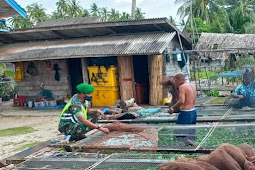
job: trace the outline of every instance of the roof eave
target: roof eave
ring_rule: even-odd
[[[26,11],[13,0],[5,0],[12,8],[24,18],[26,18]]]

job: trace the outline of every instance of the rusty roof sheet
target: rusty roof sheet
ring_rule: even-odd
[[[161,54],[176,34],[175,32],[168,32],[166,33],[157,33],[137,34],[133,34],[121,36],[109,36],[94,38],[88,38],[68,40],[49,41],[31,42],[21,43],[7,44],[9,45],[3,44],[0,45],[0,62],[7,62],[30,61],[37,60],[60,59],[70,58],[91,57],[118,56],[133,55],[140,55]]]

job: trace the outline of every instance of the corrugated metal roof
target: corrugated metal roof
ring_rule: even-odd
[[[81,24],[76,24],[64,26],[50,27],[43,27],[24,30],[18,30],[14,32],[6,33],[4,34],[0,33],[0,42],[6,43],[4,42],[10,43],[20,41],[36,41],[40,40],[61,39],[84,37],[106,36],[111,35],[117,35],[134,34],[138,33],[143,34],[143,33],[170,32],[177,32],[181,35],[182,43],[187,46],[191,46],[191,39],[185,34],[181,32],[166,18],[160,18],[158,19],[131,20],[127,21],[104,22],[100,22]]]
[[[49,41],[26,43],[18,43],[6,45],[0,45],[0,62],[9,62],[26,61],[39,60],[56,59],[88,57],[120,56],[129,55],[141,55],[158,54],[162,53],[173,38],[175,36],[175,32],[161,33],[137,34],[134,34],[122,36],[110,36],[95,38],[87,38],[70,40],[54,41]]]
[[[86,24],[90,24],[98,22],[101,22],[101,17],[80,17],[78,18],[64,19],[50,20],[42,22],[37,24],[35,28],[50,27],[55,27],[64,26],[75,25]]]
[[[1,18],[5,18],[9,17],[16,16],[20,15],[25,18],[26,17],[26,13],[24,9],[19,6],[16,2],[17,1],[11,0],[0,0],[0,16]]]

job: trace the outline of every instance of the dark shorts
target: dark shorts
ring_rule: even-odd
[[[197,113],[196,109],[188,111],[183,111],[181,110],[178,116],[178,118],[176,124],[196,124],[197,122]]]
[[[190,141],[194,142],[196,139],[196,129],[192,128],[188,129],[184,128],[186,129],[177,129],[174,131],[176,139],[178,142],[180,146],[182,142],[184,145],[188,145]],[[186,111],[180,111],[176,124],[196,124],[197,120],[197,113],[195,108],[194,110]]]

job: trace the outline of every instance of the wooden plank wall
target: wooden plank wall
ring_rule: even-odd
[[[162,103],[162,99],[163,89],[161,85],[159,84],[162,79],[163,67],[163,56],[161,55],[150,55],[149,57],[148,55],[149,67],[150,85],[149,103],[149,104],[154,105],[161,105]]]
[[[134,77],[133,60],[133,56],[119,56],[117,57],[118,63],[119,83],[120,85],[120,95],[122,100],[127,100],[131,98],[135,98],[135,94]]]
[[[47,70],[46,67],[46,61],[33,61],[34,65],[37,69],[39,74],[35,76],[31,76],[31,75],[27,73],[27,69],[30,62],[24,62],[24,77],[23,81],[17,83],[18,91],[18,95],[21,96],[25,96],[27,100],[31,99],[32,100],[36,100],[34,99],[39,98],[39,93],[43,91],[41,89],[40,87],[43,82],[44,86],[45,91],[46,90],[50,90],[53,94],[56,100],[62,99],[68,94],[66,93],[70,94],[69,80],[68,76],[68,72],[67,61],[65,60],[49,60],[51,63],[52,67],[52,69],[54,64],[58,64],[59,68],[60,81],[56,81],[55,78],[55,70]]]
[[[81,65],[82,71],[83,83],[89,83],[89,75],[88,77],[89,74],[87,68],[88,64],[86,58],[81,58]]]

